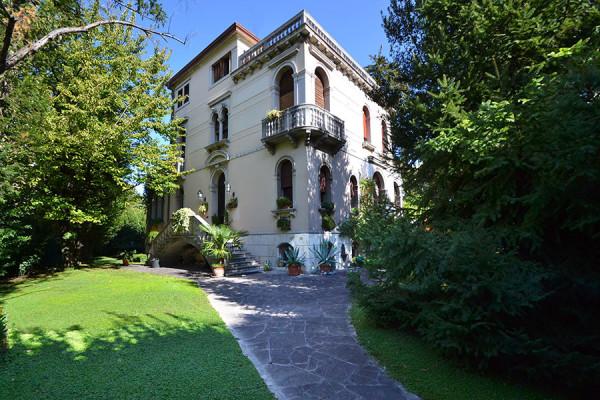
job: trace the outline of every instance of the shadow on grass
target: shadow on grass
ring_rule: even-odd
[[[152,322],[147,323],[149,315],[144,316],[145,323],[139,316],[107,312],[114,321],[116,328],[101,335],[90,336],[76,324],[61,332],[47,331],[40,328],[33,328],[23,332],[11,332],[11,350],[0,359],[0,386],[5,397],[14,399],[71,398],[102,399],[106,398],[147,399],[155,398],[210,399],[271,398],[270,394],[254,368],[242,354],[234,339],[222,324],[208,325],[180,316],[174,317],[167,314],[149,316]]]

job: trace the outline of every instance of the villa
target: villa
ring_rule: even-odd
[[[337,268],[345,268],[354,250],[350,239],[341,236],[335,227],[350,215],[351,209],[359,205],[359,179],[372,178],[380,194],[399,204],[401,200],[400,178],[387,166],[388,134],[385,111],[365,94],[376,82],[306,11],[301,11],[261,40],[238,23],[234,23],[170,79],[168,86],[179,100],[174,109],[174,116],[185,119],[185,135],[180,139],[183,159],[180,169],[191,172],[185,176],[177,193],[166,197],[152,196],[149,220],[167,222],[174,211],[185,206],[198,214],[191,216],[195,223],[227,223],[236,229],[247,231],[244,253],[236,255],[242,264],[250,259],[275,265],[289,246],[298,247],[307,258],[307,266],[311,265],[309,248],[325,238],[336,244],[340,251]],[[163,229],[150,251],[162,260],[181,261],[197,252],[199,241],[193,237],[182,240]],[[232,272],[250,271],[257,263],[246,263]]]

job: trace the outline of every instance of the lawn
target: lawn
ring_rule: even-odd
[[[352,320],[360,342],[386,369],[390,375],[400,382],[410,391],[417,394],[424,400],[544,400],[558,398],[533,388],[521,386],[495,377],[485,376],[458,366],[455,362],[444,358],[417,337],[395,330],[383,329],[376,326],[369,319],[365,312],[357,305],[353,305],[351,312]]]
[[[191,281],[114,269],[85,269],[64,272],[53,276],[0,286],[0,298],[8,319],[10,348],[7,354],[0,356],[0,386],[3,398],[12,399],[147,399],[166,398],[189,399],[272,399],[271,394],[249,360],[243,355],[237,343],[207,299],[206,295]]]

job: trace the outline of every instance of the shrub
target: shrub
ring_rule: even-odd
[[[334,220],[332,216],[328,214],[324,214],[323,216],[322,214],[322,223],[321,225],[323,230],[328,231],[329,231],[333,230],[336,226],[335,220]]]
[[[536,377],[561,377],[571,384],[590,385],[594,381],[586,377],[597,376],[600,372],[600,351],[597,332],[573,329],[569,326],[569,322],[578,328],[575,310],[568,320],[554,312],[560,305],[549,306],[551,301],[558,303],[554,290],[549,290],[553,280],[560,279],[533,262],[520,259],[507,245],[508,241],[499,233],[477,227],[456,225],[454,229],[435,229],[428,231],[418,224],[403,218],[398,218],[385,229],[366,231],[359,221],[359,233],[369,232],[370,238],[359,237],[368,243],[366,265],[375,284],[367,287],[354,278],[350,283],[360,304],[382,325],[403,327],[416,331],[427,341],[446,354],[470,361],[480,368],[491,366]],[[593,285],[589,285],[589,289],[578,294],[583,302],[599,302]],[[564,276],[562,285],[569,284]],[[563,296],[562,301],[573,301]]]
[[[171,219],[171,228],[174,233],[179,234],[184,234],[189,232],[190,217],[193,213],[192,209],[186,208],[181,208],[173,212]]]
[[[277,227],[282,231],[286,232],[290,230],[291,228],[291,221],[289,218],[285,217],[280,217],[277,221]]]
[[[2,306],[0,304],[0,352],[6,351],[8,348],[8,330],[6,318],[5,314],[4,314]]]

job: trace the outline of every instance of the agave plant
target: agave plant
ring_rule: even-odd
[[[225,225],[207,225],[200,228],[207,233],[207,237],[204,240],[202,247],[204,253],[209,256],[218,259],[220,265],[224,265],[225,261],[231,257],[231,249],[234,248],[241,247],[242,243],[241,239],[246,233],[237,231]]]
[[[304,264],[305,258],[304,256],[300,254],[300,250],[297,248],[289,247],[285,252],[285,264],[286,266],[295,265],[303,266]]]
[[[334,244],[327,240],[322,239],[318,245],[314,245],[311,251],[317,260],[318,265],[328,265],[332,267],[336,265],[337,248]]]

